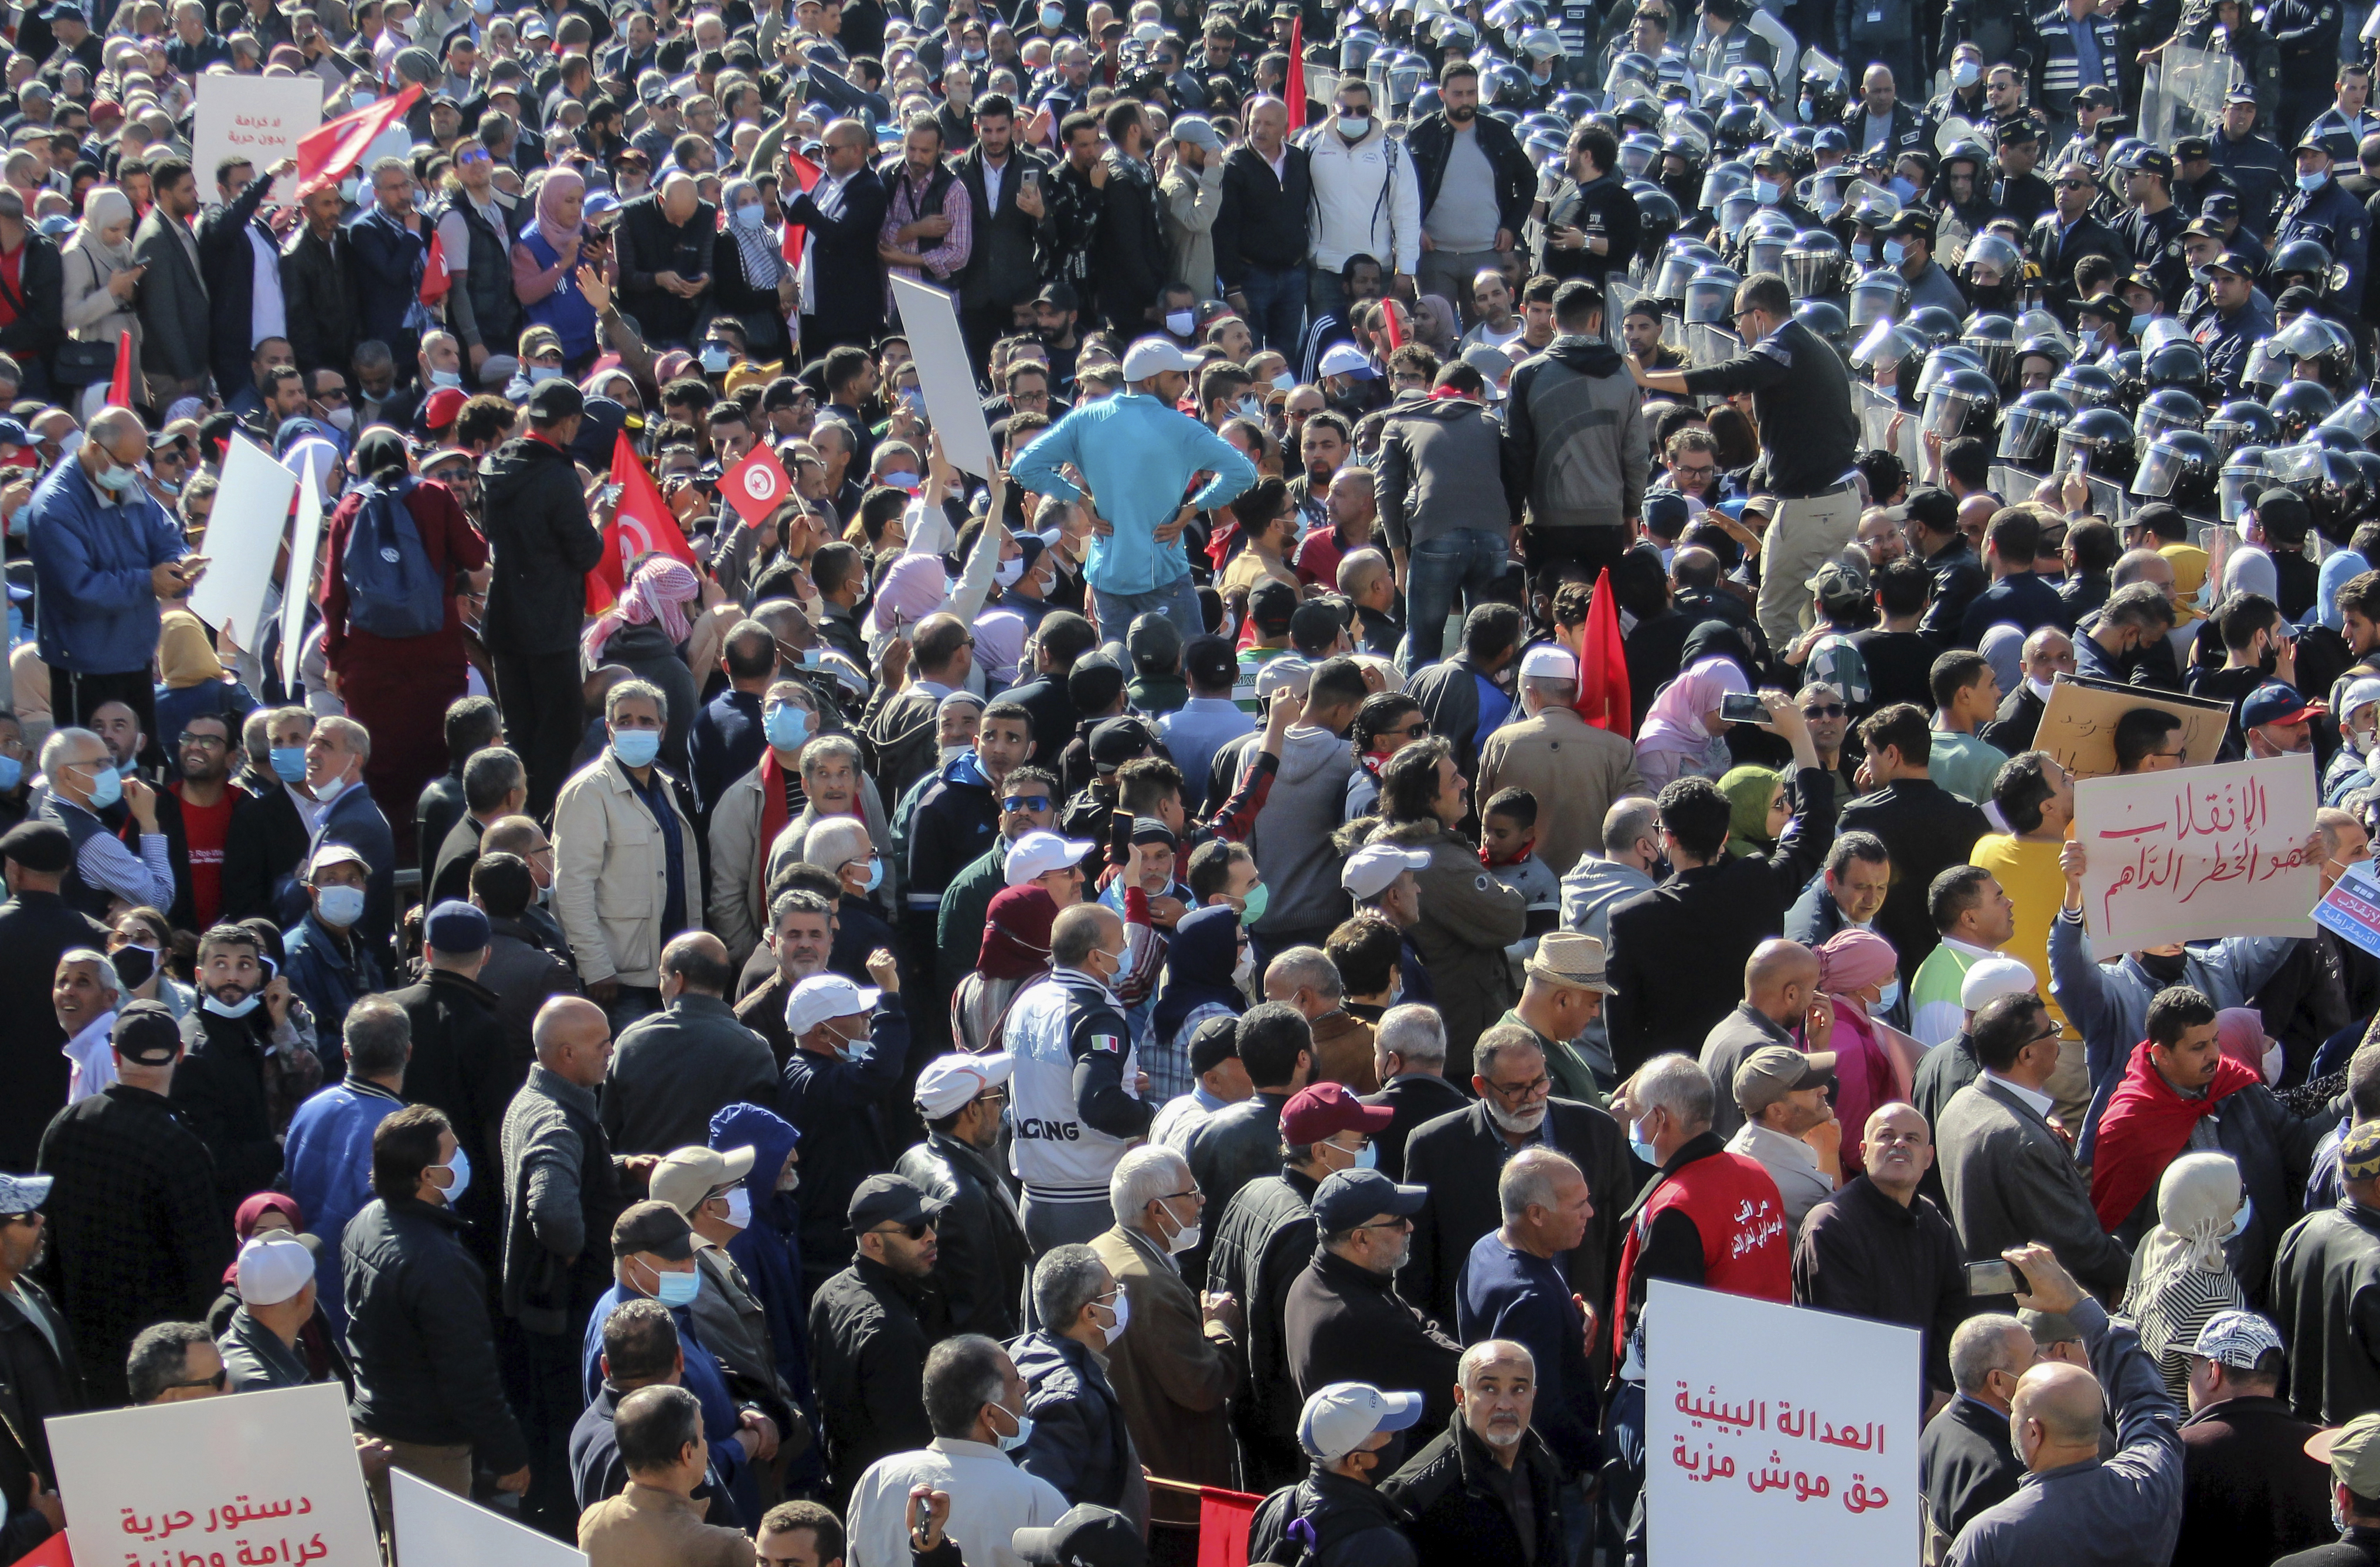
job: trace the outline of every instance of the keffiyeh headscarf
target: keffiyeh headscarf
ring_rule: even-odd
[[[741,202],[760,200],[757,186],[749,179],[733,178],[722,187],[721,205],[726,232],[734,238],[747,284],[755,290],[775,288],[784,266],[778,231],[765,225],[749,229],[735,222],[734,214]]]
[[[622,626],[658,624],[674,645],[684,643],[691,630],[687,606],[699,599],[700,582],[692,569],[672,556],[656,556],[641,565],[615,607],[598,616],[581,643],[589,668],[601,665],[603,648]]]

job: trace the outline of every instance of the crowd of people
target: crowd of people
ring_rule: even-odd
[[[1651,1280],[1914,1329],[1925,1403],[1911,1562],[2380,1563],[2380,957],[2334,934],[2095,944],[2070,767],[2037,742],[2061,677],[2117,694],[2116,771],[2304,755],[2321,803],[2300,831],[2327,893],[2380,832],[2380,291],[2364,287],[2380,180],[2370,47],[2337,5],[2069,0],[2058,8],[1480,0],[1041,0],[1006,18],[973,0],[53,0],[22,10],[0,80],[0,512],[11,651],[0,747],[0,1561],[65,1527],[50,1416],[337,1382],[384,1525],[392,1467],[496,1505],[613,1567],[1138,1567],[1180,1558],[1204,1488],[1257,1497],[1247,1558],[1293,1567],[1644,1564]],[[193,164],[197,100],[234,77],[308,78],[409,152]],[[260,450],[322,512],[319,549],[209,551],[250,528]],[[944,290],[975,383],[913,346],[895,277]],[[2225,708],[2220,747],[2192,753],[2184,715]]]

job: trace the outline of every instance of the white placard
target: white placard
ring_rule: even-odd
[[[396,1567],[587,1567],[588,1557],[560,1541],[404,1472],[392,1470],[390,1476]]]
[[[2319,850],[2307,843],[2314,830],[2315,784],[2312,755],[2303,754],[2140,774],[2082,780],[2075,784],[2074,838],[2087,852],[2082,888],[2084,919],[2097,951],[2107,954],[2202,938],[2234,936],[2311,936],[2316,928],[2308,912],[2320,896]]]
[[[1920,1560],[1922,1515],[1918,1457],[1924,1402],[1920,1333],[1916,1330],[1652,1280],[1645,1307],[1646,1497],[1649,1559],[1654,1567],[1696,1567],[1755,1558],[1767,1567],[1904,1567]]]
[[[253,650],[262,646],[261,619],[298,479],[247,436],[236,432],[230,437],[214,507],[200,546],[210,564],[190,595],[188,607],[204,623],[229,632],[237,646]]]
[[[952,294],[898,275],[890,280],[934,432],[941,436],[947,458],[957,469],[990,480],[993,456],[990,435]]]
[[[192,164],[202,201],[211,206],[223,203],[214,175],[221,158],[236,155],[249,159],[257,176],[283,159],[297,159],[298,140],[322,125],[323,81],[318,75],[309,72],[287,78],[201,75],[197,79]],[[271,200],[286,205],[298,200],[298,176],[294,172],[276,181]]]
[[[85,1562],[152,1567],[381,1567],[377,1538],[341,1385],[334,1382],[49,1419],[46,1427],[72,1539]]]
[[[298,485],[298,503],[282,607],[282,637],[281,658],[284,690],[293,701],[298,689],[298,674],[306,629],[306,610],[311,591],[323,520],[320,493],[314,484]]]

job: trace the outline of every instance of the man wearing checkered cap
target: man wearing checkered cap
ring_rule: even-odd
[[[2380,1407],[2380,1292],[2372,1287],[2380,1281],[2380,1122],[2366,1122],[2350,1130],[2338,1148],[2341,1197],[2337,1205],[2302,1218],[2282,1236],[2276,1260],[2269,1303],[2290,1353],[2286,1397],[2298,1417],[2335,1424]]]
[[[2277,1551],[2302,1549],[2330,1538],[2328,1481],[2324,1466],[2303,1451],[2318,1428],[2293,1416],[2279,1394],[2285,1361],[2279,1333],[2269,1320],[2252,1312],[2231,1308],[2208,1317],[2187,1353],[2189,1418],[2181,1427],[2185,1482],[2182,1532],[2174,1560],[2178,1567],[2207,1567],[2265,1559]]]

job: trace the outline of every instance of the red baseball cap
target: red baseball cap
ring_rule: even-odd
[[[1370,1136],[1388,1129],[1395,1116],[1390,1107],[1366,1105],[1346,1086],[1333,1081],[1309,1085],[1292,1098],[1284,1107],[1280,1120],[1283,1143],[1297,1145],[1323,1141],[1339,1133],[1353,1130]]]
[[[425,405],[423,415],[423,425],[433,431],[444,429],[458,416],[468,400],[467,393],[457,388],[443,387],[431,392]]]

